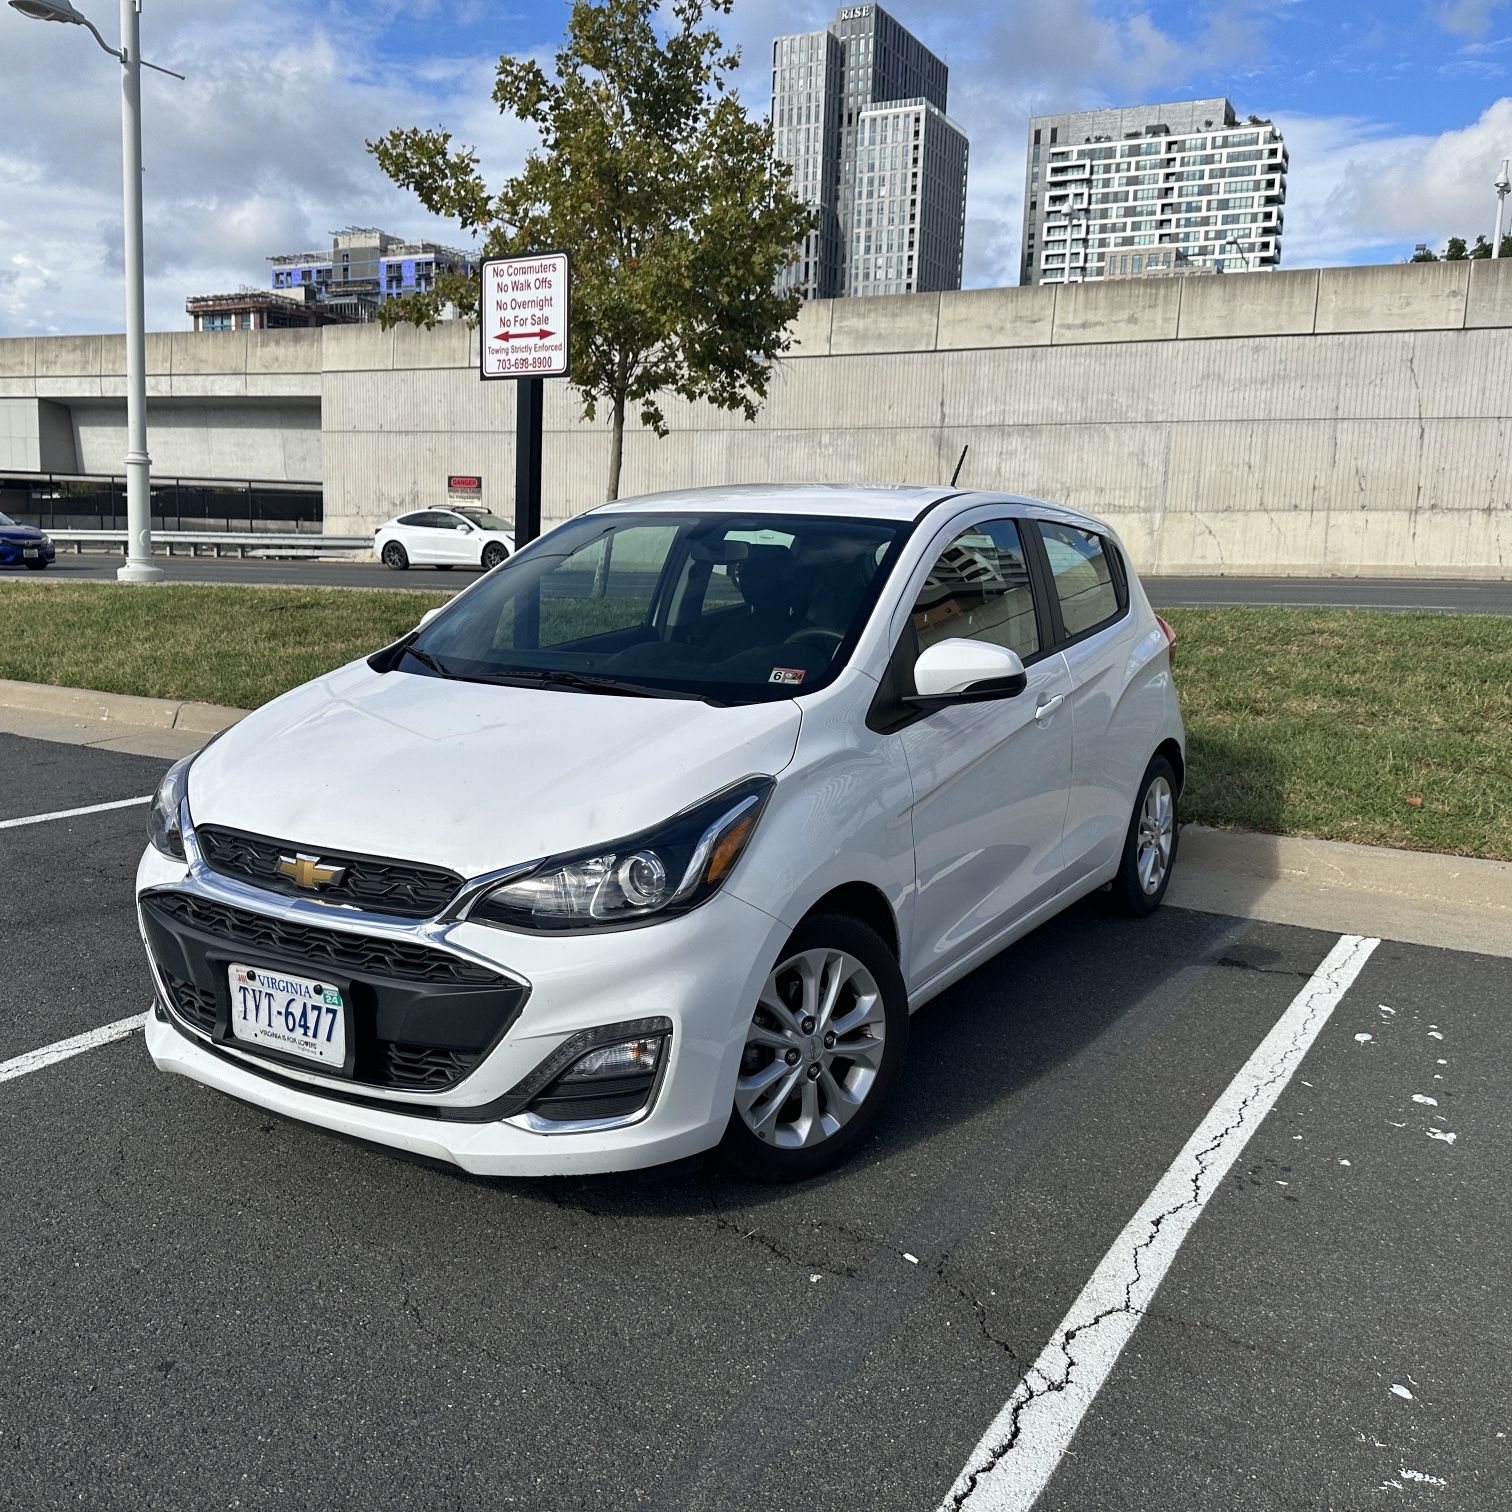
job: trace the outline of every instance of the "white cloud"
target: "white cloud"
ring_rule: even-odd
[[[210,10],[189,0],[158,0],[144,15],[143,56],[185,72],[186,83],[150,73],[143,78],[148,328],[186,329],[185,296],[268,284],[268,254],[322,245],[331,229],[350,223],[380,225],[400,233],[456,241],[456,227],[434,220],[383,176],[362,144],[393,126],[445,124],[478,151],[495,179],[517,166],[534,135],[515,121],[501,119],[489,99],[495,56],[425,58],[423,67],[391,68],[374,63],[371,10],[328,27],[288,0]],[[33,23],[7,9],[0,10],[0,48],[7,58],[6,85],[0,96],[0,248],[0,335],[122,328],[119,96],[114,65],[79,27]]]
[[[1373,122],[1354,119],[1278,115],[1277,121],[1286,135],[1293,165],[1289,183],[1285,261],[1288,266],[1316,266],[1374,251],[1381,260],[1408,255],[1418,241],[1439,248],[1453,234],[1473,242],[1476,234],[1492,235],[1496,204],[1492,186],[1512,139],[1512,98],[1504,97],[1489,105],[1474,122],[1435,136],[1392,134]]]
[[[1438,0],[1432,8],[1440,24],[1451,33],[1476,37],[1484,36],[1489,29],[1494,16],[1505,7],[1506,0]]]

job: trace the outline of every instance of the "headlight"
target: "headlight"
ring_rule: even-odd
[[[469,920],[534,931],[579,931],[636,924],[688,912],[711,897],[734,867],[750,839],[775,782],[771,777],[750,778],[687,810],[653,830],[611,844],[547,860],[528,875],[509,881],[483,896],[468,913]]]
[[[149,810],[147,824],[149,840],[154,849],[169,858],[182,861],[186,859],[182,828],[182,817],[186,801],[188,772],[193,756],[183,758],[170,767],[157,788]]]

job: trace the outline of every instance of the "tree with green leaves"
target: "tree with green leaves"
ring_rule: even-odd
[[[533,60],[501,56],[492,97],[500,110],[537,126],[541,141],[520,172],[491,194],[472,148],[454,148],[446,130],[398,129],[367,145],[384,171],[435,215],[453,219],[493,257],[563,249],[572,256],[571,380],[590,420],[606,405],[612,423],[607,497],[619,496],[625,416],[631,410],[660,438],[668,433],[662,397],[670,393],[756,418],[776,358],[787,349],[800,295],[777,286],[809,226],[811,212],[789,191],[790,171],[773,157],[770,125],[750,117],[728,86],[739,57],[705,18],[730,11],[732,0],[673,0],[665,31],[656,0],[575,0],[553,79]],[[448,304],[474,320],[480,295],[476,283],[459,275],[438,275],[433,288],[384,302],[381,318],[433,326]]]
[[[1477,236],[1473,246],[1467,244],[1465,238],[1453,237],[1448,239],[1442,254],[1436,253],[1425,246],[1415,253],[1410,262],[1429,262],[1489,259],[1492,254],[1492,247],[1489,239],[1482,234]],[[1500,254],[1502,258],[1512,257],[1512,233],[1503,234]]]

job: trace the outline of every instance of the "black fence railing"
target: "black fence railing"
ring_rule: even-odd
[[[321,532],[323,528],[323,491],[319,484],[271,483],[254,481],[213,481],[154,477],[151,482],[151,522],[154,530],[284,534]],[[0,472],[0,512],[19,523],[50,530],[126,530],[126,480],[112,476]]]

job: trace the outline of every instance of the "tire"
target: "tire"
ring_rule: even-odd
[[[381,558],[384,565],[392,570],[400,571],[408,569],[410,562],[405,548],[398,541],[389,541],[382,549]]]
[[[44,559],[38,559],[36,560],[28,560],[24,563],[29,570],[42,570],[49,566],[49,562]]]
[[[1141,782],[1125,840],[1119,870],[1111,885],[1112,904],[1121,912],[1132,917],[1145,917],[1159,906],[1165,894],[1176,859],[1179,839],[1177,778],[1170,762],[1163,756],[1153,757]]]
[[[754,1009],[732,1110],[720,1150],[725,1160],[743,1175],[765,1182],[799,1181],[837,1166],[872,1130],[904,1065],[909,1029],[907,995],[898,962],[880,935],[856,918],[844,913],[820,913],[803,921],[785,946]],[[851,1022],[837,1038],[823,1029],[823,990],[836,966],[845,972],[831,1006],[833,1024]],[[879,1046],[847,1058],[845,1047]]]
[[[490,542],[484,547],[481,558],[481,566],[484,571],[492,571],[504,562],[509,554],[506,548],[499,542]]]

